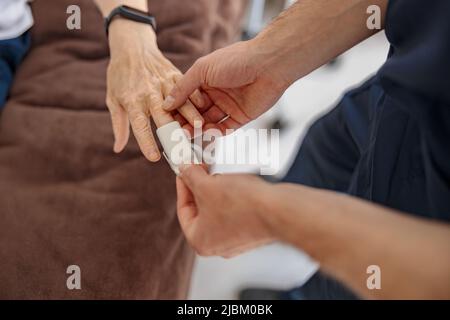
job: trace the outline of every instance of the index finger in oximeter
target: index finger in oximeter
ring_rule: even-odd
[[[188,138],[178,122],[174,121],[167,124],[157,129],[156,133],[164,150],[163,154],[172,169],[176,175],[180,175],[179,166],[185,164],[199,164],[200,162],[197,157]]]

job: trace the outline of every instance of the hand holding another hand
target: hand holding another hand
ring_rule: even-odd
[[[114,134],[115,138],[114,151],[118,153],[124,149],[129,139],[129,123],[132,129],[141,150],[147,159],[151,161],[156,161],[160,160],[160,154],[152,132],[150,119],[151,117],[158,128],[177,119],[193,126],[195,121],[203,121],[202,117],[189,99],[175,112],[166,112],[162,107],[164,99],[172,89],[177,81],[181,76],[181,72],[168,60],[162,54],[157,47],[155,34],[149,26],[126,20],[118,20],[111,24],[109,35],[111,54],[111,58],[107,74],[107,105],[111,115]]]
[[[269,201],[261,200],[272,198],[270,185],[257,177],[246,175],[209,175],[202,165],[193,165],[182,168],[181,176],[177,178],[177,193],[178,197],[177,210],[180,223],[188,241],[198,254],[205,256],[219,255],[228,258],[262,245],[272,242],[275,237],[272,228],[268,222],[268,215],[274,215],[268,206]]]
[[[271,67],[273,58],[266,58],[268,52],[253,41],[240,42],[216,51],[211,54],[199,59],[177,83],[164,104],[164,110],[173,111],[183,106],[192,94],[198,89],[203,92],[206,98],[201,111],[206,123],[212,123],[225,134],[225,129],[236,129],[255,119],[273,106],[281,96],[290,84],[277,69]],[[228,116],[230,117],[222,123],[217,123]]]

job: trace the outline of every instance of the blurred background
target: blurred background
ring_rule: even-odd
[[[252,128],[280,129],[280,161],[277,165],[278,173],[274,178],[281,178],[285,174],[298,150],[303,135],[312,121],[333,107],[346,90],[356,86],[376,72],[386,59],[389,46],[384,33],[380,32],[294,84],[288,90],[273,109],[251,124]],[[197,257],[190,292],[189,299],[236,299],[240,290],[247,287],[268,287],[276,289],[290,289],[303,283],[315,272],[318,266],[306,255],[296,249],[280,244],[274,244],[231,259]],[[294,2],[293,0],[250,0],[242,39],[252,38],[266,25],[285,8]],[[259,172],[258,166],[230,166],[218,165],[213,170],[217,172],[238,172],[255,173]],[[257,152],[251,148],[242,152]],[[236,131],[236,136],[243,133]]]

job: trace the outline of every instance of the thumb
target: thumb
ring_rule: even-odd
[[[189,98],[202,84],[201,69],[202,71],[202,63],[198,63],[199,59],[186,73],[184,76],[179,79],[176,83],[170,94],[166,98],[163,105],[163,109],[167,111],[171,111],[176,109],[184,105]]]
[[[195,194],[199,190],[199,186],[203,183],[206,182],[209,176],[205,168],[201,165],[181,165],[180,168],[180,177],[189,189]]]

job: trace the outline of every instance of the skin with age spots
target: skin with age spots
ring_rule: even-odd
[[[161,157],[152,131],[150,118],[159,127],[175,120],[180,121],[188,129],[192,128],[195,121],[204,122],[200,113],[191,101],[197,102],[199,108],[201,107],[202,99],[198,92],[194,93],[191,100],[186,101],[181,108],[174,112],[168,112],[162,109],[163,102],[182,74],[161,52],[157,45],[156,36],[152,28],[148,25],[116,17],[111,23],[109,29],[109,41],[111,57],[107,73],[107,94],[106,103],[111,114],[112,123],[115,139],[114,150],[117,154],[122,151],[128,142],[131,128],[142,152],[149,161],[158,161]],[[96,2],[104,16],[108,16],[112,9],[120,5],[127,5],[147,12],[147,0],[98,0]]]

